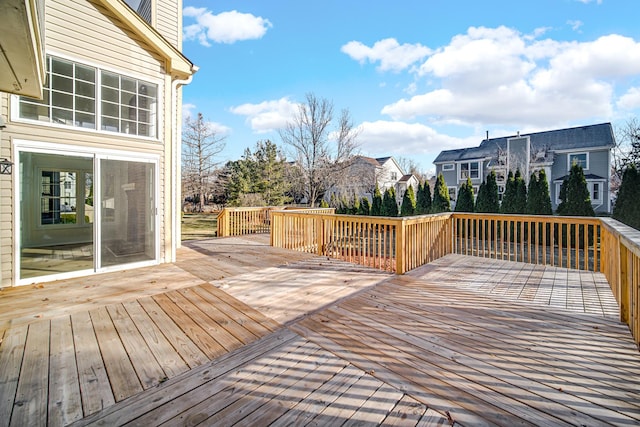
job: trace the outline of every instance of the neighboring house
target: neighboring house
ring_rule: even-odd
[[[436,174],[442,173],[449,189],[451,199],[455,201],[459,186],[470,176],[476,195],[479,186],[492,169],[496,171],[500,195],[504,192],[508,172],[519,169],[527,183],[532,173],[544,169],[547,176],[553,209],[557,209],[561,183],[568,174],[573,162],[577,162],[583,167],[595,213],[608,213],[612,210],[609,184],[611,177],[611,151],[615,143],[612,127],[610,123],[592,125],[483,140],[479,147],[442,151],[434,161],[436,168]]]
[[[405,192],[410,184],[416,193],[420,181],[413,175],[404,173],[397,161],[392,157],[373,158],[364,156],[357,156],[352,161],[344,175],[346,178],[346,183],[342,186],[342,190],[350,194],[355,194],[359,197],[366,197],[372,200],[376,182],[382,194],[389,188],[393,187],[396,194],[396,200],[400,205]],[[332,193],[337,193],[340,191],[331,191],[326,198],[328,199]]]
[[[24,35],[22,56],[18,51],[8,56],[8,62],[21,65],[15,80],[26,85],[0,86],[1,157],[13,162],[13,174],[0,176],[1,203],[0,208],[0,287],[24,284],[173,261],[180,242],[180,164],[181,86],[188,83],[197,68],[181,53],[182,13],[180,0],[6,0],[0,7],[0,45],[5,47],[21,41],[4,31],[12,16],[7,17],[5,8],[22,10],[27,16],[14,31]],[[0,82],[12,77],[0,65]]]

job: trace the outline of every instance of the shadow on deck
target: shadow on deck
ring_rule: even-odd
[[[626,326],[618,321],[615,301],[602,274],[451,254],[401,277],[347,263],[268,247],[263,236],[194,242],[181,252],[177,264],[93,277],[89,291],[86,279],[0,292],[0,325],[6,328],[0,350],[0,425],[123,425],[213,425],[348,425],[357,423],[399,425],[637,425],[640,420],[640,356]]]

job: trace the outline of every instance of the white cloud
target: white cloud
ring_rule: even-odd
[[[271,22],[267,19],[246,13],[241,13],[235,10],[220,13],[216,15],[205,8],[197,8],[189,6],[183,9],[183,16],[186,18],[194,18],[197,23],[184,26],[184,40],[191,40],[197,39],[202,45],[210,46],[209,41],[231,44],[237,41],[262,38],[272,26]]]
[[[620,97],[617,103],[618,108],[625,110],[632,110],[640,107],[640,87],[633,87],[628,90],[625,94]]]
[[[567,24],[570,25],[573,31],[577,31],[583,26],[583,22],[579,20],[569,20],[568,19]]]
[[[602,0],[575,0],[584,4],[594,3],[592,2],[594,2],[599,5],[602,4]]]
[[[479,141],[478,137],[464,138],[456,138],[439,133],[431,127],[418,123],[409,123],[398,121],[381,121],[363,122],[359,128],[358,141],[361,145],[362,150],[376,156],[392,155],[397,156],[433,155],[443,150],[477,145]]]
[[[416,69],[416,76],[431,81],[433,90],[406,98],[386,106],[381,110],[396,120],[404,120],[422,116],[438,121],[461,124],[505,124],[523,126],[549,126],[565,124],[582,119],[609,119],[613,114],[615,91],[628,78],[640,74],[640,44],[631,38],[618,35],[603,36],[592,42],[560,42],[549,39],[537,40],[505,27],[492,28],[472,27],[464,34],[455,36],[447,46],[439,48]],[[631,105],[628,97],[620,105]]]
[[[421,60],[431,53],[430,49],[420,44],[399,44],[395,38],[388,38],[376,42],[371,48],[358,41],[351,41],[341,47],[341,51],[362,64],[367,61],[371,63],[380,62],[378,69],[381,71],[400,71],[407,68],[417,61]]]
[[[247,117],[247,121],[255,132],[260,133],[265,133],[283,128],[294,117],[298,110],[298,104],[289,100],[285,97],[278,100],[265,101],[258,104],[247,103],[235,107],[229,108],[231,112],[238,115],[242,115]]]
[[[187,103],[183,104],[182,105],[182,114],[183,118],[193,117],[194,113],[194,112],[197,107],[195,104]]]

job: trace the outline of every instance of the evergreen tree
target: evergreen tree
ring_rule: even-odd
[[[533,215],[537,214],[539,202],[538,180],[536,174],[532,173],[530,177],[527,193],[528,194],[525,213]]]
[[[455,207],[454,212],[474,212],[474,194],[471,180],[468,176],[467,179],[460,187],[458,192],[458,196]]]
[[[517,187],[513,173],[509,171],[502,202],[501,207],[501,213],[506,214],[516,213],[515,208],[515,201],[516,197]]]
[[[551,215],[552,213],[550,196],[549,195],[549,190],[545,172],[542,169],[537,175],[533,173],[530,178],[527,197],[526,212],[527,214],[536,215]]]
[[[590,197],[585,176],[582,168],[578,163],[573,163],[569,176],[563,181],[560,192],[560,203],[557,210],[557,214],[565,216],[596,216],[591,204]]]
[[[640,204],[637,199],[640,194],[640,174],[634,164],[630,164],[624,171],[621,185],[619,190],[618,195],[613,211],[613,218],[640,231]]]
[[[541,215],[552,215],[553,213],[548,181],[544,170],[540,170],[538,174],[538,188],[540,200],[539,211],[538,213]]]
[[[451,210],[450,205],[450,199],[448,189],[445,182],[443,175],[439,174],[437,178],[432,201],[432,212],[435,213],[444,212],[448,212]]]
[[[323,199],[320,204],[320,208],[329,208],[329,205],[327,201]]]
[[[432,201],[430,187],[428,181],[424,181],[419,185],[417,194],[416,207],[416,214],[426,214],[430,213],[431,209],[431,205]]]
[[[523,214],[526,212],[527,202],[527,187],[525,182],[519,170],[517,170],[514,178],[516,185],[516,195],[514,205],[514,213]]]
[[[349,213],[353,215],[357,215],[359,213],[360,207],[360,201],[356,194],[354,192],[353,198],[350,204],[349,211]]]
[[[359,206],[358,215],[366,215],[366,216],[370,215],[371,208],[369,200],[367,197],[362,197],[361,201]]]
[[[373,216],[381,216],[383,215],[382,210],[382,195],[379,188],[377,182],[376,184],[374,194],[372,199],[371,214]]]
[[[475,211],[481,213],[496,213],[500,212],[500,207],[497,182],[495,171],[492,170],[480,187],[476,199],[476,204]]]
[[[398,208],[396,200],[395,191],[393,187],[389,187],[385,192],[383,197],[382,206],[382,216],[397,217],[398,215]]]
[[[416,199],[414,193],[413,186],[409,185],[404,194],[401,207],[401,216],[413,216],[416,212]]]

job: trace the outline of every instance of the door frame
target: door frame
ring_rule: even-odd
[[[22,152],[27,152],[89,158],[93,160],[94,212],[93,235],[94,264],[92,269],[46,275],[23,279],[20,278],[21,262],[21,208],[20,197],[22,181],[20,172],[15,174],[15,183],[13,187],[13,282],[15,286],[19,286],[49,281],[85,276],[98,273],[123,270],[159,264],[161,244],[160,239],[159,199],[160,193],[159,171],[160,155],[90,147],[20,139],[13,139],[14,158],[19,159]],[[155,251],[153,260],[143,261],[104,267],[100,267],[101,236],[101,214],[100,210],[101,202],[100,185],[101,181],[100,172],[100,162],[103,159],[152,163],[154,167],[154,190],[155,208],[153,213],[154,219],[154,229]]]

